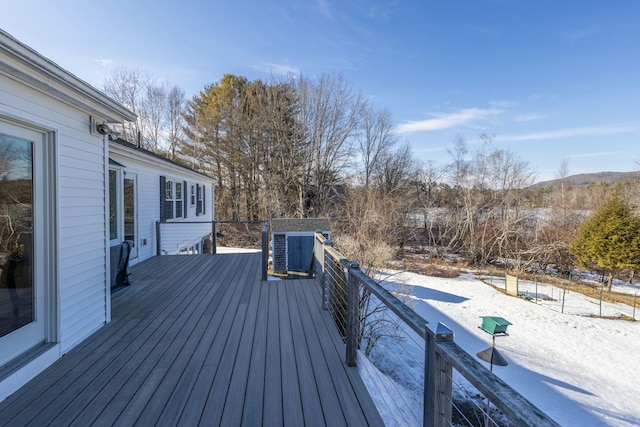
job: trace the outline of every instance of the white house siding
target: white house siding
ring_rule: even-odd
[[[104,149],[103,137],[89,134],[89,115],[12,80],[3,78],[0,93],[0,113],[6,116],[16,118],[54,132],[57,158],[56,172],[58,213],[57,245],[58,249],[58,301],[59,323],[57,332],[61,355],[105,323],[107,317],[106,308],[105,204]]]
[[[181,249],[185,249],[199,243],[202,238],[212,233],[212,224],[210,220],[206,223],[199,223],[193,224],[191,223],[169,222],[161,224],[161,231],[162,241],[161,249],[163,253],[171,255],[179,253]],[[195,221],[202,221],[201,216],[193,219]]]
[[[161,253],[166,254],[172,254],[177,252],[180,243],[197,241],[211,233],[212,229],[213,209],[213,182],[210,178],[150,155],[142,151],[111,141],[109,157],[124,166],[126,174],[135,174],[137,178],[137,192],[138,200],[137,204],[138,236],[137,240],[138,250],[138,257],[129,261],[131,265],[138,263],[157,254],[156,225],[160,220],[160,175],[181,182],[187,181],[187,198],[188,208],[187,217],[171,220],[161,224]],[[196,209],[190,205],[190,184],[204,185],[206,190],[205,201],[206,206],[204,215],[196,215]],[[204,222],[200,224],[190,224],[193,222]],[[146,246],[140,243],[146,239]]]
[[[37,236],[46,236],[38,241],[44,258],[36,263],[46,265],[44,277],[36,282],[45,284],[45,296],[38,294],[36,299],[46,301],[44,338],[50,345],[39,348],[39,352],[24,358],[19,356],[7,365],[0,380],[0,401],[6,397],[71,349],[109,320],[110,298],[108,260],[107,210],[108,182],[106,175],[108,149],[105,137],[91,132],[91,116],[100,121],[121,122],[134,119],[135,115],[64,70],[0,30],[0,122],[19,127],[30,128],[49,136],[44,153],[46,167],[38,166],[38,170],[47,169],[43,181],[36,180],[36,210],[46,205],[48,213],[44,231],[36,231]]]

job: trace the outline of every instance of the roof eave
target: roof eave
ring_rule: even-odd
[[[62,101],[102,118],[111,123],[119,123],[136,120],[137,116],[125,107],[98,90],[14,38],[0,29],[0,53],[4,53],[10,61],[0,61],[0,72]]]

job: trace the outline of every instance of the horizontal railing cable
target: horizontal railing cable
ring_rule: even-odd
[[[322,306],[329,312],[346,344],[347,364],[355,366],[358,352],[370,353],[372,346],[370,340],[387,340],[386,345],[396,346],[395,360],[383,362],[385,373],[400,383],[414,397],[402,398],[408,406],[414,405],[417,399],[422,399],[423,426],[440,426],[451,425],[454,417],[457,425],[481,426],[485,425],[506,426],[558,426],[556,422],[490,371],[454,341],[454,333],[443,324],[432,325],[404,303],[395,295],[360,269],[357,262],[346,259],[331,241],[316,232],[314,250],[316,282],[321,286],[323,297]],[[454,372],[469,383],[464,385],[454,379]],[[415,387],[415,377],[421,382],[423,386]],[[455,384],[456,398],[451,393]],[[420,353],[424,355],[418,359],[414,355]],[[379,326],[387,329],[371,329]],[[415,408],[407,411],[415,413]],[[371,321],[379,322],[372,326]]]

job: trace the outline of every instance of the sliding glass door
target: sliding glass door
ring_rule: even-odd
[[[0,120],[0,367],[25,351],[43,341],[45,337],[45,302],[44,253],[42,238],[45,232],[44,212],[46,208],[41,201],[44,190],[44,134],[5,122]]]

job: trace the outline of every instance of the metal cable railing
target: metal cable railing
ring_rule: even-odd
[[[389,413],[388,422],[396,425],[413,424],[418,418],[424,426],[531,426],[557,426],[558,424],[491,372],[454,342],[454,333],[443,324],[431,325],[383,286],[362,272],[357,262],[349,261],[322,235],[316,234],[314,251],[315,279],[322,289],[324,309],[328,310],[346,344],[346,363],[350,366],[358,365],[358,357],[370,356],[372,360],[361,360],[361,365],[376,365],[382,373],[374,374],[370,383],[378,389],[376,402],[381,413]],[[389,360],[380,360],[381,356],[372,357],[372,340],[384,348]],[[395,396],[385,401],[384,396]]]

